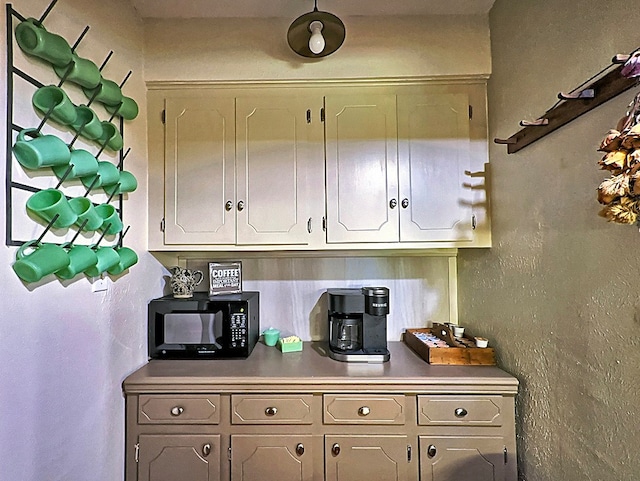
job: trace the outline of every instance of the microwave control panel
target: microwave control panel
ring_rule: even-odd
[[[230,332],[231,348],[245,348],[247,341],[247,331],[248,327],[247,322],[247,315],[243,312],[238,312],[234,313],[231,313]]]

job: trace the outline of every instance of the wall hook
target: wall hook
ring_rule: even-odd
[[[583,99],[590,99],[595,97],[595,89],[585,89],[579,91],[568,93],[561,93],[563,92],[558,93],[558,98],[562,100]]]
[[[83,31],[75,42],[72,46],[71,48],[72,52],[75,52],[75,50],[86,34],[89,31],[90,27],[88,26],[86,26]]]
[[[103,239],[112,224],[113,223],[109,222],[104,229],[100,237],[96,243],[94,244],[92,248],[95,250],[99,247],[98,246]]]
[[[549,124],[549,120],[546,118],[540,118],[533,121],[521,120],[519,124],[522,126],[544,126]]]

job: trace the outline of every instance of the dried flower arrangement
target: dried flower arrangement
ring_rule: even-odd
[[[611,177],[603,181],[597,189],[597,199],[604,207],[599,214],[609,221],[622,224],[640,224],[640,92],[629,105],[628,113],[618,123],[616,129],[610,130],[602,141],[598,150],[606,153],[598,163],[602,169],[611,172]]]

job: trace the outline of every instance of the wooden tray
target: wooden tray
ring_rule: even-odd
[[[461,342],[456,340],[448,326],[439,324],[434,324],[432,328],[411,328],[406,330],[403,337],[404,342],[430,364],[443,365],[496,365],[494,349],[490,347],[485,348],[469,347]],[[415,335],[417,333],[430,333],[445,341],[451,347],[430,347]],[[466,334],[464,338],[474,342],[474,338]]]

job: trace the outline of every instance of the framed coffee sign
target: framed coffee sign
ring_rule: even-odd
[[[242,266],[240,261],[232,262],[209,262],[209,268],[210,282],[209,295],[212,296],[223,294],[237,293],[242,292]]]

